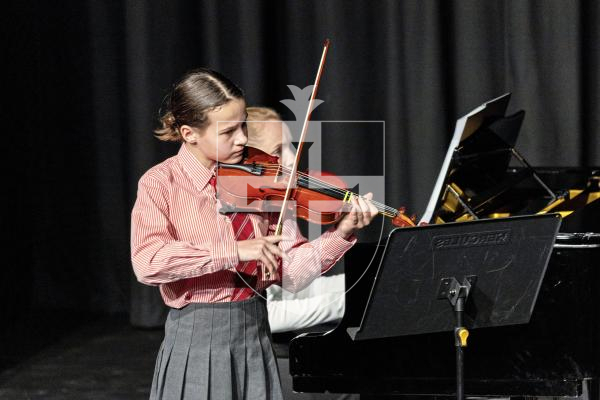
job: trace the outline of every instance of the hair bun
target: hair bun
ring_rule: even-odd
[[[154,131],[156,137],[161,140],[166,141],[181,141],[181,136],[177,126],[175,117],[171,111],[167,111],[161,118],[160,121],[162,127]]]

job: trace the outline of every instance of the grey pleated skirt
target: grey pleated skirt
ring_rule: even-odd
[[[150,400],[178,400],[201,399],[226,400],[283,399],[277,364],[272,345],[265,302],[261,297],[256,296],[248,300],[226,303],[193,303],[181,309],[171,309],[165,325],[165,337],[158,353],[150,395]]]

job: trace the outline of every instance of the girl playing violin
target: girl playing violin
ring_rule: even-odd
[[[276,216],[261,213],[251,214],[238,213],[223,215],[219,213],[216,195],[216,162],[240,163],[246,143],[246,106],[242,90],[221,74],[208,69],[198,69],[187,74],[174,86],[167,100],[160,128],[154,132],[160,140],[182,142],[178,154],[158,164],[145,173],[139,181],[137,199],[132,212],[131,248],[133,269],[140,283],[159,286],[163,300],[171,308],[165,326],[165,336],[157,357],[150,399],[282,399],[279,377],[272,346],[264,299],[259,294],[271,284],[283,285],[287,290],[297,291],[309,284],[315,268],[320,272],[326,271],[355,243],[354,232],[369,224],[378,211],[370,202],[371,195],[353,199],[353,208],[337,224],[314,241],[308,242],[291,223],[284,224],[282,235],[268,236],[275,230]]]

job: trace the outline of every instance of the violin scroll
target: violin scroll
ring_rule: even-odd
[[[409,216],[405,214],[406,209],[404,208],[406,207],[401,207],[397,210],[398,214],[392,218],[392,221],[391,221],[394,226],[401,227],[412,227],[416,226],[416,215]]]

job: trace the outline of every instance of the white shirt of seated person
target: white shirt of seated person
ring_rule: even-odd
[[[331,276],[319,276],[312,283],[302,290],[296,293],[286,291],[277,285],[270,286],[267,290],[267,306],[270,326],[273,333],[285,332],[302,329],[321,324],[340,320],[344,314],[345,300],[345,278],[343,274]],[[291,145],[292,135],[287,125],[279,120],[253,121],[249,111],[248,132],[248,146],[257,148],[269,154],[278,156],[282,165],[289,167],[293,165],[295,153]]]

